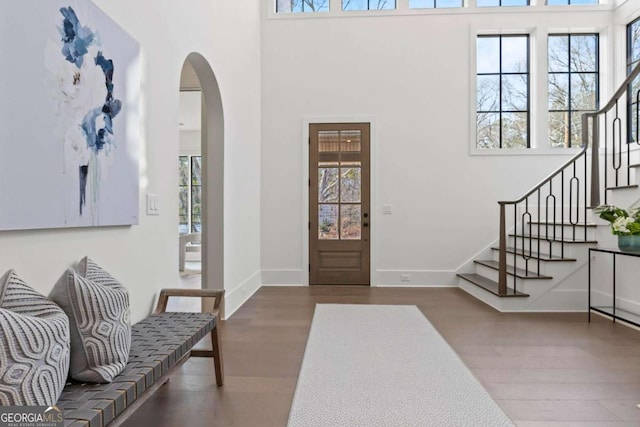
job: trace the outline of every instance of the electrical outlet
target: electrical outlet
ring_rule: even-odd
[[[411,280],[411,275],[409,274],[401,274],[400,276],[400,280],[403,282],[410,282]]]

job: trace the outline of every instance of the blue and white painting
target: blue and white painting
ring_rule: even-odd
[[[137,224],[138,220],[139,192],[138,142],[139,136],[139,48],[137,42],[94,4],[86,0],[48,1],[0,2],[0,49],[8,60],[0,60],[0,229],[17,229]]]

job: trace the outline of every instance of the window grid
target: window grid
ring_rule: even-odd
[[[180,169],[179,184],[179,204],[178,208],[179,214],[179,232],[180,234],[201,232],[201,194],[202,190],[201,173],[201,156],[179,156],[179,165]]]
[[[464,7],[463,0],[409,0],[409,9],[434,8],[459,8]]]
[[[558,5],[595,5],[599,4],[599,0],[547,0],[546,4],[551,6]]]
[[[505,113],[526,113],[526,147],[522,148],[530,148],[530,89],[530,66],[529,61],[530,55],[529,48],[530,50],[529,35],[479,35],[477,39],[486,38],[495,38],[499,39],[499,71],[496,73],[489,73],[477,72],[477,78],[481,76],[499,76],[498,93],[498,110],[487,110],[477,109],[476,114],[498,114],[499,120],[498,131],[499,143],[497,148],[504,149],[504,138],[503,131],[505,127],[504,117]],[[503,72],[503,40],[506,38],[514,38],[517,37],[522,37],[526,39],[526,68],[525,72]],[[504,76],[522,76],[526,76],[527,83],[526,92],[526,110],[509,110],[503,108],[503,98]]]
[[[201,190],[202,192],[201,169],[201,156],[191,156],[191,199],[190,208],[191,230],[192,233],[202,232],[201,222],[202,204]]]
[[[329,0],[276,0],[276,13],[303,13],[324,12],[329,11]]]
[[[566,125],[567,136],[564,142],[563,146],[567,148],[573,147],[571,135],[574,135],[574,124],[571,119],[572,113],[576,113],[594,111],[598,109],[599,101],[599,38],[598,34],[550,34],[549,39],[556,37],[567,37],[567,71],[554,71],[548,70],[549,76],[559,76],[566,75],[568,84],[567,89],[566,108],[549,108],[549,113],[567,113],[568,117]],[[590,36],[594,38],[595,51],[594,54],[595,59],[593,71],[579,70],[581,71],[574,71],[572,55],[572,40],[577,37],[588,37]],[[593,75],[595,83],[595,104],[593,109],[583,109],[573,108],[574,102],[572,79],[575,74],[582,75]],[[581,129],[578,129],[579,134],[581,135]],[[551,124],[548,128],[551,130]],[[580,122],[577,126],[581,126]]]
[[[530,0],[476,0],[476,7],[496,7],[525,6],[530,6]]]
[[[628,142],[634,142],[639,140],[638,118],[640,103],[639,99],[640,95],[640,75],[628,86],[627,93],[627,117],[631,118],[627,122],[627,126]],[[638,18],[627,25],[627,76],[640,61],[640,18]]]
[[[396,0],[342,0],[342,10],[345,11],[387,10],[392,10],[396,9]]]

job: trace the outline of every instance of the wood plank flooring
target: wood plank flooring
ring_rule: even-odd
[[[394,304],[417,305],[517,426],[640,426],[640,354],[640,332],[595,315],[588,324],[586,313],[566,314],[501,314],[457,288],[382,288],[316,286],[312,287],[263,287],[220,328],[225,365],[225,386],[216,388],[213,365],[210,359],[193,358],[124,425],[130,427],[157,426],[261,426],[285,426],[290,408],[315,303]]]

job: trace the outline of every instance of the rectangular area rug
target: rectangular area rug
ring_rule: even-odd
[[[510,420],[416,306],[376,305],[317,304],[288,421],[289,427],[329,426],[514,426]]]

